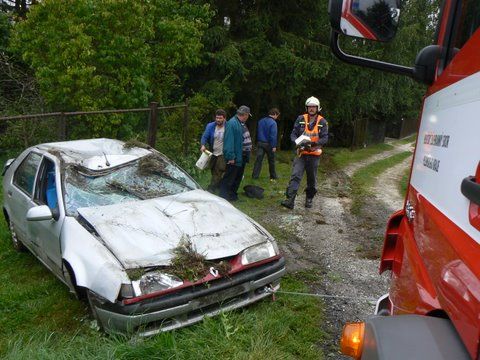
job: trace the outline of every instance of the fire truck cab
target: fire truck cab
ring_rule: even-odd
[[[398,0],[330,0],[329,11],[332,28],[331,45],[333,53],[343,61],[357,65],[408,76],[429,86],[423,102],[415,151],[404,208],[393,214],[388,222],[379,272],[391,270],[391,284],[389,292],[378,301],[375,315],[363,323],[346,326],[342,340],[342,352],[357,359],[480,359],[479,345],[480,333],[480,28],[480,0],[444,0],[438,15],[438,26],[435,42],[420,51],[412,68],[346,54],[339,46],[339,36],[349,36],[378,41],[388,41],[394,37],[401,9]]]

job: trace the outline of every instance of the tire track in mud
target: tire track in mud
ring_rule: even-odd
[[[366,201],[359,216],[355,216],[350,213],[351,198],[348,198],[350,178],[357,170],[372,163],[411,149],[411,144],[398,145],[393,149],[373,156],[363,161],[355,163],[340,171],[332,172],[319,187],[319,192],[315,198],[313,208],[308,211],[304,208],[305,195],[298,195],[294,211],[282,209],[275,219],[270,219],[286,230],[297,235],[289,243],[280,245],[287,261],[288,272],[306,271],[317,276],[317,280],[309,281],[311,292],[347,298],[332,298],[324,299],[325,309],[325,330],[329,335],[329,340],[321,346],[327,358],[338,359],[347,359],[338,352],[338,340],[345,322],[363,319],[373,313],[376,299],[388,291],[389,274],[378,275],[378,253],[373,260],[360,256],[360,251],[365,242],[372,243],[374,247],[379,248],[383,242],[386,221],[393,211],[400,209],[403,204],[403,198],[399,193],[397,183],[410,164],[411,156],[385,172],[378,178],[374,188],[374,195]]]

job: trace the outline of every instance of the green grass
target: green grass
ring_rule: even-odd
[[[408,182],[410,173],[410,168],[409,168],[405,170],[398,184],[398,187],[400,192],[403,198],[406,195],[408,186]]]
[[[10,243],[10,235],[5,221],[0,220],[0,322],[2,329],[0,336],[0,358],[11,359],[250,359],[317,359],[323,357],[320,347],[324,337],[322,317],[323,307],[321,301],[315,298],[278,294],[276,302],[266,299],[241,310],[227,312],[213,318],[209,318],[195,325],[142,340],[107,336],[95,330],[86,304],[74,298],[65,286],[48,271],[29,253],[16,253]],[[278,170],[282,177],[277,184],[270,184],[268,177],[257,181],[265,186],[267,195],[265,202],[249,199],[242,195],[238,205],[260,222],[261,216],[272,206],[278,206],[289,176],[290,165],[287,161],[291,153],[285,153],[283,162],[279,163]],[[291,274],[282,279],[282,290],[308,293],[309,289],[301,275]],[[288,233],[269,223],[268,229],[282,241],[288,241]],[[209,175],[200,176],[200,182],[204,185],[208,183]],[[246,180],[251,176],[251,166],[245,173]],[[242,186],[252,182],[245,180]]]
[[[47,325],[37,328],[31,328],[11,334],[4,342],[0,354],[5,359],[222,359],[292,359],[296,358],[315,359],[322,358],[318,345],[324,335],[321,329],[322,315],[318,308],[318,300],[305,297],[278,294],[275,302],[266,300],[242,310],[224,313],[214,318],[209,318],[194,326],[158,335],[147,339],[133,340],[121,337],[105,336],[91,330],[85,325],[75,333],[65,333],[60,329],[53,329]],[[307,291],[306,286],[291,276],[287,276],[283,281],[283,289],[290,291]]]
[[[352,203],[351,210],[353,214],[359,214],[365,198],[371,194],[370,189],[374,184],[379,175],[389,168],[396,165],[407,157],[411,156],[411,152],[402,152],[387,158],[375,162],[360,169],[353,174],[351,187],[352,189]]]
[[[332,162],[336,168],[342,168],[352,163],[366,159],[374,155],[393,149],[393,145],[383,143],[370,146],[365,148],[352,151],[346,148],[338,148],[326,149],[327,154],[331,154],[332,158]]]
[[[0,338],[0,358],[13,359],[227,359],[313,359],[324,358],[320,346],[325,337],[322,319],[323,305],[317,298],[278,294],[275,302],[264,300],[245,309],[225,313],[192,326],[141,340],[107,336],[94,330],[87,305],[73,297],[64,285],[47,270],[30,253],[16,253],[11,246],[9,233],[5,222],[0,220],[0,322],[3,326]],[[265,221],[272,212],[288,211],[279,206],[290,177],[291,165],[295,155],[290,150],[277,153],[277,172],[280,178],[274,183],[269,182],[268,165],[265,158],[260,179],[256,180],[251,179],[253,161],[247,166],[236,206],[263,225],[275,236],[279,243],[285,243],[295,237],[294,229],[282,228],[270,221]],[[327,148],[320,164],[319,187],[328,171],[392,148],[388,145],[379,145],[353,152],[348,150]],[[319,277],[310,272],[287,275],[282,281],[282,289],[288,291],[309,292],[308,284],[317,281]],[[245,197],[242,187],[248,184],[255,184],[265,188],[265,197],[262,201]],[[210,178],[208,170],[197,175],[197,179],[202,186],[207,186]]]
[[[417,135],[418,134],[413,134],[411,135],[406,137],[402,139],[400,139],[394,142],[396,144],[403,144],[414,143],[416,141]]]

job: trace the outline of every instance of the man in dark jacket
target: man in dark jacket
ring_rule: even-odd
[[[280,114],[279,110],[276,108],[271,108],[267,117],[262,118],[258,123],[257,134],[257,151],[256,158],[252,175],[252,179],[258,179],[261,171],[263,159],[266,153],[268,159],[270,178],[271,181],[277,179],[275,168],[275,154],[277,146],[277,125],[276,121]]]
[[[208,123],[202,136],[201,141],[201,146],[200,151],[203,152],[207,150],[207,145],[212,154],[210,161],[211,175],[212,175],[210,184],[207,188],[211,191],[217,190],[226,168],[225,161],[223,155],[223,148],[226,114],[225,110],[219,108],[215,113],[215,121]]]
[[[286,199],[280,203],[281,205],[290,209],[294,209],[294,201],[304,172],[306,172],[307,180],[305,208],[312,208],[313,197],[316,193],[317,171],[322,150],[321,147],[327,143],[328,139],[328,123],[319,113],[321,109],[319,100],[312,96],[305,101],[306,113],[297,118],[292,131],[291,136],[292,142],[296,143],[298,156],[294,161],[290,181],[286,190]]]
[[[251,141],[249,132],[245,124],[251,114],[249,107],[243,105],[238,108],[236,115],[226,122],[225,131],[223,152],[226,165],[226,170],[220,185],[220,196],[230,201],[235,201],[238,197],[237,192],[243,176],[245,166],[249,159],[251,148]]]

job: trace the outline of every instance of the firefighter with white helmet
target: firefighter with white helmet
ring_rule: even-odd
[[[298,156],[294,159],[291,177],[286,192],[286,199],[281,202],[281,205],[290,209],[294,209],[294,203],[303,174],[305,171],[307,176],[307,181],[305,207],[312,208],[313,199],[316,193],[317,171],[322,150],[322,146],[326,144],[328,140],[328,123],[320,114],[321,107],[319,99],[312,96],[305,101],[306,113],[298,117],[295,122],[291,135],[291,140],[296,144]]]
[[[311,106],[316,106],[317,108],[317,113],[321,110],[320,103],[319,99],[313,96],[307,99],[305,103],[306,111],[308,111],[308,107]]]

